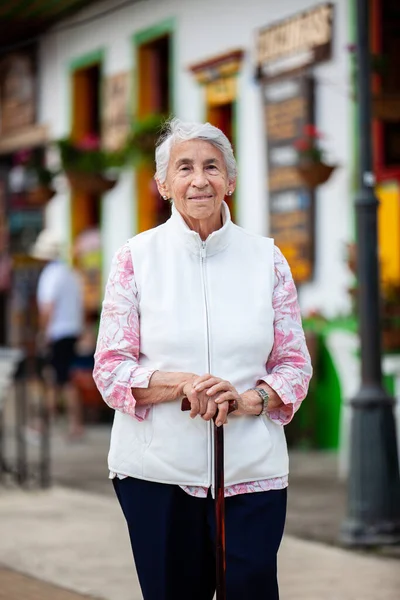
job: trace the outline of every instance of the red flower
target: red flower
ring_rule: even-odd
[[[82,150],[89,151],[98,150],[100,145],[100,142],[99,137],[93,134],[87,134],[76,144],[77,148],[81,149]]]
[[[294,143],[295,148],[300,151],[305,151],[309,149],[310,149],[311,146],[310,139],[300,138]]]
[[[319,138],[322,136],[321,135],[315,126],[316,125],[310,124],[305,124],[303,130],[305,135],[311,138]]]
[[[14,160],[14,164],[18,165],[25,164],[29,163],[29,162],[32,158],[32,151],[29,149],[22,149],[24,150],[20,150],[15,153],[13,158]]]

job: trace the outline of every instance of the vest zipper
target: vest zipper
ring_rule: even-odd
[[[208,298],[207,291],[205,270],[206,248],[206,243],[202,241],[202,245],[200,250],[202,279],[203,287],[205,309],[206,321],[206,333],[207,355],[207,372],[211,374],[211,360],[210,337],[209,314]],[[212,483],[213,448],[212,443],[213,432],[212,420],[208,424],[208,481],[209,487]]]

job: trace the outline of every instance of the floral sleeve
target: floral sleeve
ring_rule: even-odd
[[[105,402],[112,408],[128,414],[140,420],[146,418],[149,408],[144,406],[137,406],[131,388],[147,388],[154,370],[150,370],[139,365],[139,343],[140,339],[138,299],[130,250],[127,242],[114,256],[109,277],[106,288],[101,317],[95,357],[93,376],[97,386]]]
[[[296,289],[288,263],[279,249],[275,246],[275,284],[273,297],[274,321],[274,344],[267,363],[267,375],[260,380],[268,384],[280,397],[284,406],[269,413],[271,419],[285,425],[289,423],[300,406],[307,393],[312,371],[310,356],[306,345],[298,302]]]

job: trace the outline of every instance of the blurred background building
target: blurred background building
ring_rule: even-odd
[[[170,210],[158,194],[153,180],[154,164],[147,159],[158,120],[171,115],[194,121],[207,120],[221,128],[231,140],[239,163],[238,186],[230,205],[235,222],[257,233],[274,237],[293,269],[315,369],[310,397],[287,432],[290,443],[307,447],[341,450],[343,472],[346,468],[348,420],[346,402],[359,387],[356,261],[353,199],[356,181],[357,100],[354,82],[357,67],[354,50],[355,11],[352,0],[318,3],[307,0],[218,0],[49,1],[41,0],[28,5],[20,0],[4,0],[1,7],[0,87],[0,344],[21,346],[34,353],[36,316],[34,296],[39,266],[27,256],[30,245],[44,225],[60,233],[67,254],[80,270],[84,281],[86,311],[91,315],[98,313],[112,254],[128,237],[165,221]],[[400,71],[398,67],[400,10],[397,0],[370,0],[371,15],[374,171],[379,199],[379,247],[382,281],[382,323],[386,378],[390,393],[400,392],[396,374],[400,373]],[[126,141],[141,140],[132,164],[126,156]]]

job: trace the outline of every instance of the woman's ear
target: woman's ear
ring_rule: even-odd
[[[158,190],[160,194],[163,198],[169,198],[168,192],[165,184],[160,182],[161,181],[157,178],[155,178]]]
[[[229,180],[228,188],[228,192],[230,192],[231,193],[227,195],[232,195],[234,193],[236,186],[236,179],[231,179],[233,180]]]

